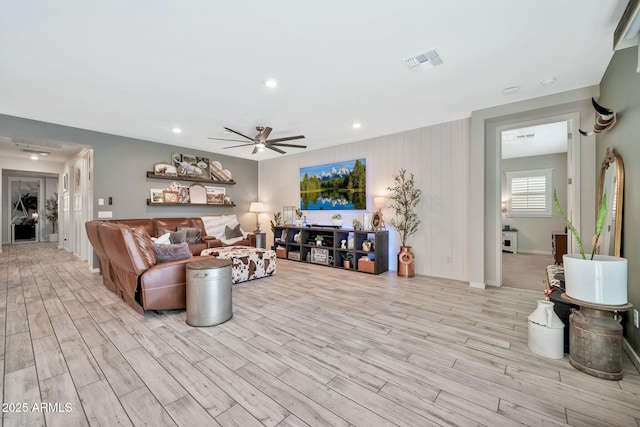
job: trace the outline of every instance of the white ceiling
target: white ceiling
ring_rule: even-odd
[[[257,125],[273,127],[272,138],[304,134],[310,150],[467,117],[475,110],[598,84],[613,53],[612,35],[627,0],[494,0],[480,1],[402,0],[387,2],[325,0],[321,2],[279,1],[146,1],[112,0],[103,2],[26,0],[3,0],[0,15],[0,113],[259,160],[280,156],[270,150],[251,156],[251,147],[223,150],[227,142],[207,140],[207,136],[230,137],[222,133],[224,125],[253,137]],[[427,71],[410,73],[402,60],[436,47],[445,64]],[[262,86],[264,78],[275,77],[281,85],[274,90]],[[517,95],[502,96],[503,88],[520,86]],[[551,86],[539,85],[542,80],[553,76],[558,80]],[[170,132],[175,125],[183,129],[182,135]],[[363,124],[359,130],[351,127],[355,120]],[[285,149],[290,154],[300,149]]]
[[[568,121],[559,122],[522,128],[515,129],[502,132],[502,159],[536,156],[567,152],[568,144]]]

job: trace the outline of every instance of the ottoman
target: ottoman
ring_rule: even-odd
[[[272,275],[276,273],[276,251],[248,246],[229,246],[206,249],[199,254],[202,256],[212,256],[221,259],[230,259],[232,262],[232,283],[235,284]]]

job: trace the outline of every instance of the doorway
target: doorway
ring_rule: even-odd
[[[557,195],[557,201],[571,219],[579,217],[579,148],[572,137],[578,122],[578,113],[519,123],[498,128],[498,145],[500,152],[499,170],[501,195],[498,219],[500,234],[497,262],[498,284],[516,288],[540,291],[544,290],[543,278],[546,265],[554,264],[552,236],[564,232],[566,224],[555,208],[553,194]],[[566,251],[571,250],[570,244]]]
[[[17,243],[38,242],[40,238],[39,226],[43,209],[42,179],[38,178],[14,177],[9,177],[8,187],[10,197],[7,199],[8,203],[8,215],[10,227],[11,239],[11,243]]]

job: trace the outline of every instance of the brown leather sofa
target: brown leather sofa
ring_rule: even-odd
[[[174,230],[178,225],[191,226],[200,224],[205,243],[190,244],[190,252],[197,257],[204,248],[224,246],[222,242],[214,236],[206,236],[200,218],[162,218],[152,219],[97,221],[89,221],[85,224],[89,240],[96,253],[105,286],[126,301],[132,308],[141,313],[145,310],[158,310],[181,309],[186,307],[186,277],[185,264],[194,260],[190,258],[162,263],[158,263],[151,239],[169,229]],[[255,235],[248,235],[249,239],[242,240],[239,244],[255,247]]]

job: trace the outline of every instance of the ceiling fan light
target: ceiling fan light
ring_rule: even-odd
[[[263,152],[264,151],[264,147],[258,147],[258,152]]]
[[[256,144],[256,147],[259,149],[263,149],[265,148],[265,144],[261,142],[260,142]]]

